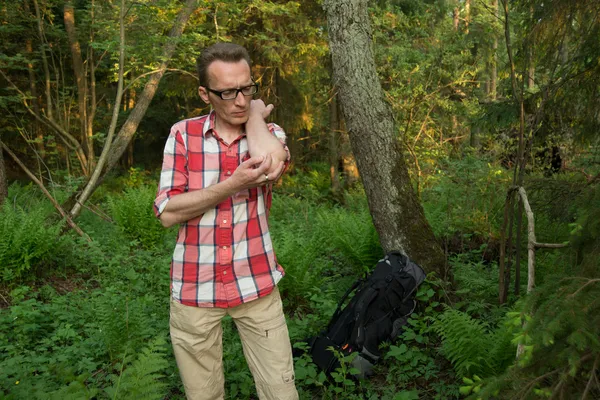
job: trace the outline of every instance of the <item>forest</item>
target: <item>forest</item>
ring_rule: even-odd
[[[199,98],[196,59],[204,48],[218,42],[233,42],[248,48],[259,98],[276,107],[268,119],[285,129],[292,164],[274,186],[269,223],[275,253],[286,274],[279,286],[292,345],[296,385],[301,399],[599,399],[600,395],[600,2],[589,0],[135,0],[0,0],[0,399],[185,399],[169,335],[170,266],[178,227],[164,228],[153,212],[165,143],[174,122],[207,114],[211,109]],[[306,352],[306,339],[323,331],[346,290],[390,250],[400,250],[424,268],[428,277],[416,292],[417,306],[397,340],[381,343],[382,358],[369,378],[354,379],[353,354],[336,353],[341,367],[329,375],[320,370]],[[233,320],[226,316],[222,323],[226,399],[258,399]]]

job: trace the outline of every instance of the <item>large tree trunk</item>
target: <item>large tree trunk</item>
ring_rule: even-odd
[[[332,191],[337,194],[341,188],[338,169],[339,163],[339,157],[337,141],[337,136],[339,135],[340,127],[338,112],[337,92],[334,87],[329,106],[329,125],[330,129],[328,134],[329,144],[330,178]]]
[[[0,139],[0,206],[4,202],[8,195],[8,185],[6,176],[6,172],[4,160],[3,155],[2,141]]]
[[[338,87],[340,104],[349,134],[352,147],[367,195],[370,211],[383,248],[387,251],[394,249],[400,250],[422,265],[427,271],[438,270],[442,278],[446,277],[444,254],[424,216],[423,210],[413,190],[404,158],[402,145],[395,135],[392,113],[384,98],[383,92],[376,72],[371,40],[372,35],[366,0],[326,0],[324,4],[328,17],[330,47],[332,55],[334,85]]]

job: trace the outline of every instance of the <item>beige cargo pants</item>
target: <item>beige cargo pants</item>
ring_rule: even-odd
[[[260,400],[295,400],[299,398],[295,387],[291,344],[277,286],[272,293],[264,297],[230,309],[214,308],[202,308],[186,306],[171,299],[170,316],[170,332],[174,352],[188,400],[224,400],[224,378],[222,356],[222,332],[221,319],[228,314],[233,318],[239,332],[245,357],[255,381],[257,392]]]

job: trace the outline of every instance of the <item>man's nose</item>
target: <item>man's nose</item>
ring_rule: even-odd
[[[240,91],[239,90],[235,99],[235,104],[239,106],[245,106],[247,103],[247,99],[245,95]]]

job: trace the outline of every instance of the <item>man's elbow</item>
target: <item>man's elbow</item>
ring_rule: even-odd
[[[176,221],[171,217],[170,213],[166,212],[163,212],[159,217],[159,219],[161,223],[164,228],[169,228],[176,224]]]

